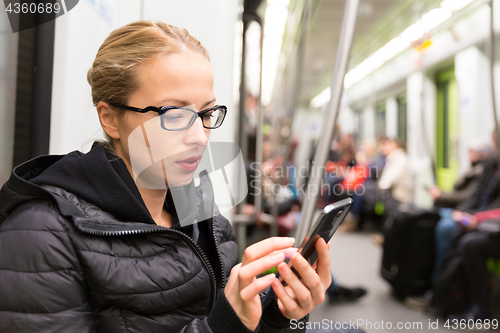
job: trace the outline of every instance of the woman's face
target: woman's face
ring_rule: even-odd
[[[160,177],[163,184],[136,184],[142,187],[161,185],[165,186],[184,185],[190,182],[202,156],[210,135],[210,130],[204,128],[199,116],[192,126],[184,130],[178,131],[168,131],[161,128],[159,115],[155,112],[140,113],[127,110],[124,115],[118,119],[119,142],[115,146],[116,153],[125,161],[137,183],[137,176],[132,171],[132,166],[137,172],[135,165],[151,164],[154,159],[156,166],[149,176],[145,175],[146,182],[157,182]],[[209,61],[201,54],[189,51],[183,51],[182,53],[165,56],[160,56],[139,66],[137,73],[139,81],[139,88],[130,97],[127,103],[131,107],[143,108],[150,106],[182,106],[199,112],[215,105],[215,100],[213,88],[213,75]]]

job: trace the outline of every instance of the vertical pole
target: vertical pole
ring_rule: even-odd
[[[296,73],[295,74],[293,95],[291,107],[291,114],[289,119],[284,121],[284,126],[288,126],[289,130],[285,140],[285,146],[282,163],[281,167],[285,174],[282,178],[278,179],[277,183],[284,186],[286,185],[286,180],[289,176],[287,167],[288,163],[288,157],[291,151],[291,144],[290,140],[292,135],[292,130],[294,116],[299,103],[300,88],[302,81],[303,67],[305,55],[307,33],[310,20],[310,3],[308,0],[304,0],[304,9],[302,14],[301,33],[297,53]],[[271,213],[275,222],[272,226],[271,231],[271,236],[277,236],[277,226],[276,219],[278,215],[278,203],[275,196],[272,196],[273,202]]]
[[[305,55],[307,33],[310,17],[310,4],[308,0],[304,0],[304,8],[302,16],[301,29],[301,34],[298,48],[296,69],[294,86],[291,109],[290,119],[285,122],[285,126],[289,126],[289,130],[285,140],[285,147],[282,166],[282,170],[286,170],[287,162],[287,158],[290,153],[291,147],[290,139],[292,132],[293,120],[299,103],[300,89],[302,81],[303,67]],[[281,179],[281,184],[284,185],[285,178]]]
[[[305,196],[300,222],[295,235],[296,243],[297,247],[305,236],[310,227],[316,203],[320,189],[320,185],[323,175],[324,166],[328,155],[330,144],[338,117],[339,106],[344,85],[344,81],[351,49],[356,23],[359,0],[346,0],[346,4],[339,45],[336,61],[334,74],[331,85],[332,96],[325,111],[322,132],[316,151],[306,197]]]
[[[246,35],[246,31],[249,25],[252,20],[258,23],[261,29],[260,48],[260,68],[259,95],[257,99],[258,107],[258,112],[256,130],[256,165],[258,169],[258,176],[255,180],[257,191],[254,197],[254,213],[250,216],[238,213],[233,216],[233,222],[235,226],[239,251],[239,254],[242,255],[247,243],[246,234],[246,225],[254,222],[258,218],[262,205],[262,172],[263,138],[262,128],[264,121],[264,112],[262,104],[262,76],[263,44],[264,33],[262,23],[260,19],[257,15],[248,14],[243,18],[244,24],[242,54],[242,62],[240,88],[239,121],[239,126],[240,130],[239,137],[239,141],[242,150],[243,156],[247,156],[248,150],[246,146],[245,125],[244,121],[245,111],[244,107],[245,101],[245,85]]]
[[[500,129],[499,127],[497,109],[495,91],[495,80],[494,76],[495,56],[495,42],[494,19],[494,11],[493,0],[489,0],[490,12],[490,31],[489,38],[486,44],[486,47],[489,60],[490,70],[490,78],[491,86],[492,102],[495,125],[496,139],[497,155],[500,161]]]
[[[420,70],[422,77],[422,84],[420,98],[421,96],[421,103],[420,107],[421,117],[421,133],[422,133],[425,152],[429,157],[431,170],[433,179],[433,185],[437,185],[438,182],[437,177],[437,172],[436,167],[437,167],[435,155],[437,154],[433,151],[431,142],[429,142],[429,132],[427,131],[426,110],[426,90],[425,92],[426,87],[427,75],[426,77],[427,70],[425,65],[424,56],[424,51],[422,48],[420,55]],[[411,170],[412,176],[412,202],[416,204],[418,187],[417,176],[417,170]],[[424,39],[428,38],[427,34]]]
[[[238,133],[238,143],[242,152],[242,157],[247,158],[248,156],[248,150],[246,137],[245,124],[245,107],[246,85],[245,79],[246,65],[246,32],[250,23],[243,16],[243,25],[242,40],[240,76],[239,96],[238,121],[238,127],[240,130]],[[241,205],[238,205],[237,210],[237,214],[241,214]]]

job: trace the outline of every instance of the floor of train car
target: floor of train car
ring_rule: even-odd
[[[345,322],[361,320],[372,323],[371,329],[367,324],[359,326],[368,333],[373,332],[381,333],[398,331],[403,332],[434,332],[438,333],[451,331],[441,326],[445,323],[443,319],[437,318],[418,310],[410,309],[394,298],[391,294],[391,286],[379,275],[382,253],[382,246],[374,242],[374,232],[357,232],[355,233],[339,233],[332,238],[330,251],[332,262],[332,269],[339,284],[347,286],[364,286],[368,292],[366,296],[355,302],[349,303],[336,303],[330,304],[326,301],[314,309],[310,317],[310,322],[319,322],[326,318],[335,322]],[[399,330],[395,329],[398,322],[405,323],[422,323],[422,329],[407,329]],[[439,329],[429,329],[429,322],[435,322],[437,319],[439,324]],[[377,329],[383,320],[385,329]],[[386,329],[389,322],[393,325],[393,329]]]
[[[442,333],[455,331],[444,327],[445,320],[434,316],[421,310],[410,309],[391,295],[391,286],[379,275],[382,255],[382,246],[375,242],[374,237],[377,233],[369,223],[362,231],[347,233],[336,233],[332,238],[330,251],[332,262],[332,270],[338,283],[347,287],[361,286],[367,289],[367,295],[355,302],[328,303],[328,299],[315,308],[310,317],[310,322],[321,322],[325,319],[329,322],[355,322],[359,320],[372,323],[371,329],[367,324],[359,326],[367,333],[410,332],[429,332]],[[395,327],[398,322],[405,323],[422,323],[421,329],[405,329],[399,330]],[[267,236],[257,231],[248,239],[252,243]],[[438,329],[429,329],[429,324],[438,321]],[[393,329],[387,329],[388,321],[393,325]],[[385,329],[381,327],[383,320]]]

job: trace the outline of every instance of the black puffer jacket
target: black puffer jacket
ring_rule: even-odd
[[[76,152],[63,156],[48,156],[37,158],[17,167],[0,192],[0,332],[107,332],[248,332],[225,299],[223,289],[231,269],[238,261],[237,246],[229,222],[220,215],[191,227],[166,228],[156,225],[149,214],[122,160],[110,155],[102,146],[96,144],[88,154]],[[273,292],[262,293],[264,314],[258,330],[265,332],[288,332],[289,321],[280,314]]]

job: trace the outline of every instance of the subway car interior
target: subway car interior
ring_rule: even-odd
[[[40,14],[14,16],[13,0],[0,6],[0,185],[8,181],[14,167],[39,155],[58,155],[76,151],[89,152],[93,142],[104,138],[87,80],[87,73],[103,40],[115,29],[138,20],[159,21],[185,28],[205,46],[210,56],[217,102],[228,106],[224,125],[210,134],[211,156],[222,156],[225,148],[215,148],[216,142],[233,143],[237,153],[223,166],[211,165],[223,173],[210,175],[220,213],[230,221],[237,241],[240,259],[247,247],[271,236],[295,236],[295,247],[300,247],[304,238],[333,207],[349,202],[348,215],[329,233],[332,283],[326,291],[325,301],[312,310],[307,328],[329,332],[355,332],[354,327],[365,332],[432,332],[497,330],[500,317],[500,168],[498,149],[500,78],[500,0],[194,0],[174,1],[152,0],[54,0],[65,12],[40,25]]]

